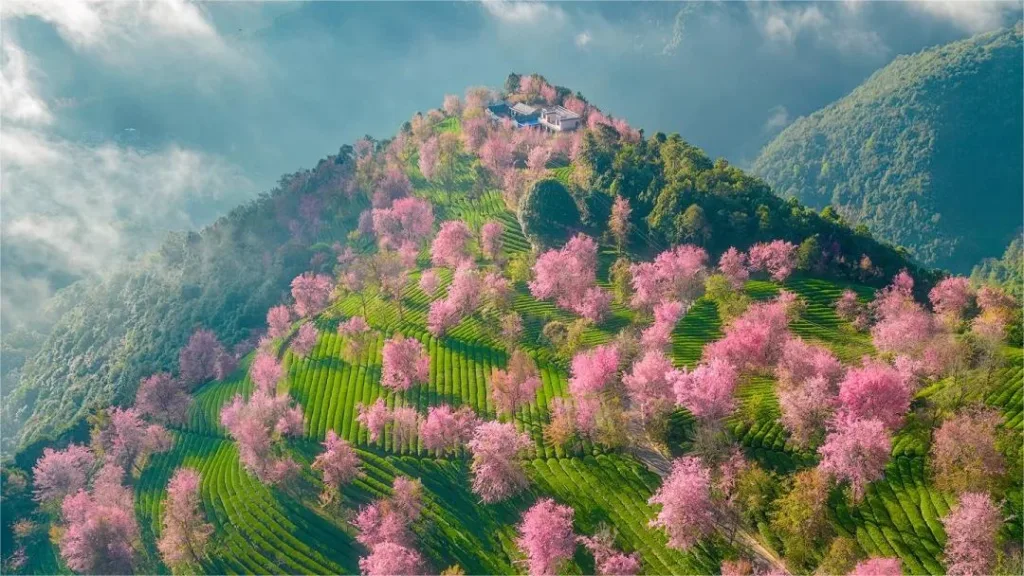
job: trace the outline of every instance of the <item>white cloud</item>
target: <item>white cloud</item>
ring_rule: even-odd
[[[253,187],[237,167],[217,157],[174,146],[150,154],[111,143],[90,147],[26,129],[5,127],[0,137],[0,152],[4,165],[0,189],[3,206],[2,219],[4,240],[24,245],[36,245],[63,258],[70,271],[81,273],[105,271],[154,244],[169,230],[191,228],[198,226],[189,212],[197,203],[221,201],[232,204]]]
[[[800,38],[807,38],[820,45],[828,46],[848,55],[883,55],[888,52],[888,48],[877,32],[871,29],[867,19],[856,3],[845,2],[840,6],[827,5],[827,14],[820,6],[797,3],[765,3],[756,2],[748,4],[748,12],[768,44],[785,48],[792,47]]]
[[[769,116],[764,125],[764,130],[767,132],[772,132],[780,129],[786,126],[790,123],[790,117],[787,108],[781,105],[779,105],[772,108],[769,112]]]
[[[99,0],[6,0],[0,9],[3,19],[35,17],[51,24],[64,40],[77,51],[93,53],[110,62],[121,65],[141,61],[154,52],[188,52],[200,57],[234,61],[238,58],[222,39],[200,5],[182,0],[103,1]]]
[[[584,31],[575,36],[575,42],[576,46],[580,48],[584,48],[590,44],[592,40],[592,37],[589,31]]]
[[[20,123],[35,124],[51,124],[53,117],[47,104],[37,93],[37,87],[34,78],[38,74],[31,64],[25,52],[11,40],[10,36],[4,36],[2,43],[2,62],[0,62],[0,114],[4,119]]]
[[[544,21],[560,23],[565,19],[565,12],[558,6],[532,0],[483,0],[482,4],[488,13],[504,22],[512,24],[536,24]]]
[[[1019,15],[1021,10],[1021,2],[1009,1],[959,0],[954,1],[944,0],[926,0],[907,3],[909,9],[921,12],[936,18],[947,20],[967,32],[975,33],[995,29],[1004,25],[1007,15]]]

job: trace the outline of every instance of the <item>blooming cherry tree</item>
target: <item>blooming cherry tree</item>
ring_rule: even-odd
[[[741,290],[749,278],[749,272],[747,268],[747,256],[742,252],[733,247],[729,247],[722,255],[719,260],[719,269],[735,290]]]
[[[436,266],[445,266],[453,269],[470,260],[467,248],[468,241],[472,238],[472,233],[466,223],[460,220],[450,220],[442,223],[440,230],[432,243],[431,252],[432,263]]]
[[[303,415],[300,407],[292,406],[288,395],[276,396],[261,388],[257,388],[247,401],[239,394],[221,410],[221,423],[238,445],[240,460],[245,468],[262,482],[269,485],[277,484],[298,472],[298,465],[288,457],[275,457],[275,446],[283,436],[294,436],[303,433]]]
[[[419,282],[419,286],[422,291],[429,296],[433,297],[437,292],[440,285],[440,278],[438,272],[434,269],[428,269],[422,273]]]
[[[666,414],[672,405],[672,385],[669,381],[669,376],[673,369],[672,364],[660,350],[652,350],[645,353],[638,361],[633,364],[631,371],[622,378],[632,405],[640,417],[642,425],[646,427],[656,419]]]
[[[284,375],[284,369],[272,353],[265,351],[259,351],[250,366],[250,376],[257,388],[270,394],[274,394],[280,381]]]
[[[671,472],[662,485],[649,501],[653,505],[660,505],[661,509],[656,518],[650,522],[651,526],[665,529],[669,538],[668,547],[685,551],[690,549],[702,538],[712,533],[714,529],[713,516],[714,505],[711,496],[711,471],[696,457],[689,456],[674,460]]]
[[[974,291],[970,284],[970,280],[960,275],[943,279],[929,292],[929,298],[936,313],[946,317],[955,322],[961,320],[965,311],[970,305],[974,297]]]
[[[962,576],[978,576],[992,573],[996,560],[996,539],[1003,522],[999,508],[986,493],[966,493],[961,495],[958,503],[942,520],[947,536],[944,553],[944,557],[948,574]]]
[[[94,456],[88,447],[71,443],[66,449],[58,451],[48,447],[44,448],[42,456],[38,459],[33,469],[34,495],[36,500],[46,505],[59,504],[64,498],[85,488],[89,472],[94,463]]]
[[[781,240],[775,240],[767,243],[759,243],[752,246],[748,252],[749,266],[752,271],[765,270],[773,281],[782,282],[796,269],[797,245]]]
[[[471,468],[473,477],[472,484],[473,491],[486,503],[494,503],[510,497],[524,489],[528,484],[528,480],[519,457],[533,444],[527,435],[516,431],[514,424],[489,421],[477,426],[468,445],[473,457]]]
[[[854,501],[860,501],[864,494],[867,484],[882,477],[884,468],[890,457],[892,446],[891,434],[881,421],[876,419],[857,419],[848,415],[840,415],[832,422],[831,431],[818,451],[821,456],[819,468],[825,474],[840,481],[847,481],[850,485]]]
[[[305,357],[310,354],[317,341],[319,334],[314,324],[310,322],[305,322],[298,330],[291,343],[291,349],[294,354],[300,357]]]
[[[291,310],[286,305],[281,305],[270,308],[267,314],[268,336],[271,338],[279,338],[284,336],[290,328],[292,320]]]
[[[426,418],[420,423],[419,434],[425,448],[442,453],[452,453],[457,451],[471,439],[474,430],[478,424],[477,417],[471,408],[467,406],[461,407],[457,410],[453,410],[449,405],[443,405],[430,407]]]
[[[163,527],[157,545],[164,563],[171,568],[181,569],[191,566],[196,566],[205,555],[205,548],[215,529],[206,520],[202,510],[202,501],[200,493],[201,475],[193,468],[177,468],[167,485],[167,497],[163,509]]]
[[[359,474],[360,461],[351,445],[339,436],[332,429],[327,432],[325,440],[322,444],[325,451],[318,455],[311,466],[311,469],[321,471],[324,487],[321,497],[321,502],[326,504],[332,501],[340,491],[341,486],[353,480]]]
[[[291,284],[291,293],[295,302],[294,309],[297,315],[301,317],[314,316],[323,310],[329,302],[333,286],[330,276],[308,272],[295,277]]]
[[[631,304],[634,308],[651,311],[656,304],[666,301],[679,301],[686,307],[702,294],[708,270],[707,265],[708,256],[704,249],[693,245],[685,244],[660,253],[653,262],[646,262],[635,264],[630,267],[633,293]]]
[[[504,230],[504,226],[498,221],[492,220],[487,222],[481,227],[480,234],[480,246],[484,257],[492,261],[496,261],[499,257],[501,253],[503,242],[502,237]]]
[[[572,556],[576,546],[576,539],[573,530],[573,509],[567,506],[559,505],[549,497],[540,500],[524,513],[522,522],[519,526],[519,536],[516,541],[527,557],[529,575],[541,576],[558,574],[559,565]]]
[[[671,371],[668,376],[673,388],[677,402],[688,409],[694,416],[703,421],[714,421],[726,417],[734,408],[734,393],[738,377],[735,367],[720,359],[713,359],[707,363],[701,364],[691,371],[686,368]]]
[[[531,357],[522,350],[515,350],[512,355],[505,370],[496,368],[492,371],[490,385],[491,399],[499,413],[514,416],[521,407],[531,402],[535,396],[541,382],[536,365]]]
[[[847,576],[902,576],[902,572],[900,560],[896,558],[873,558],[857,563],[853,570],[848,573]]]
[[[178,424],[183,422],[192,399],[185,390],[183,383],[176,379],[166,372],[161,372],[143,379],[136,394],[136,408],[142,414],[161,424]]]
[[[428,382],[429,374],[429,358],[420,342],[416,339],[403,337],[400,333],[386,341],[382,351],[382,374],[381,385],[392,390],[407,390],[415,384]]]
[[[890,430],[894,430],[901,425],[910,405],[911,391],[907,385],[905,376],[892,367],[877,361],[867,361],[862,367],[850,369],[840,384],[838,398],[843,412],[862,419],[876,419]]]

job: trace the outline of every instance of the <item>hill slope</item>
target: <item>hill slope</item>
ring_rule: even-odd
[[[998,256],[1019,227],[1022,208],[1022,103],[1021,24],[1013,29],[984,35],[896,59],[843,99],[791,125],[763,150],[752,169],[771,184],[776,192],[815,207],[834,205],[848,219],[867,225],[877,236],[908,248],[922,262],[964,272],[984,257]]]

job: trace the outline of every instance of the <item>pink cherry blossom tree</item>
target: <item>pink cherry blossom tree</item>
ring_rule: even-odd
[[[606,313],[611,299],[610,295],[596,286],[596,267],[597,245],[589,236],[578,234],[559,250],[549,250],[540,256],[534,266],[534,280],[528,284],[533,296],[539,299],[553,299],[559,307],[573,311],[593,321],[599,321]]]
[[[962,576],[978,576],[992,573],[997,558],[996,539],[1003,522],[999,508],[986,493],[966,493],[961,495],[959,501],[942,520],[947,536],[944,553],[944,557],[948,574]]]
[[[671,346],[671,335],[677,324],[685,312],[683,303],[675,301],[667,301],[657,304],[654,308],[654,323],[643,331],[641,335],[641,344],[646,349],[655,349],[666,350]]]
[[[382,374],[381,385],[392,390],[407,390],[416,384],[428,382],[429,376],[429,358],[420,342],[413,338],[407,338],[400,334],[396,334],[393,338],[386,341],[382,351]]]
[[[821,346],[809,344],[798,336],[786,341],[783,347],[781,356],[775,370],[776,376],[784,387],[797,386],[811,378],[820,376],[833,385],[839,381],[843,374],[843,366],[831,351]]]
[[[306,322],[301,326],[292,340],[291,345],[291,349],[294,354],[300,357],[306,357],[311,353],[319,337],[319,333],[314,324],[310,322]]]
[[[842,411],[859,419],[876,419],[890,430],[896,430],[902,423],[904,417],[909,410],[911,394],[904,375],[894,368],[881,362],[868,360],[862,367],[850,369],[840,384],[838,397]]]
[[[282,482],[298,472],[298,465],[290,458],[276,456],[281,439],[285,436],[295,436],[303,433],[303,415],[300,407],[291,405],[290,397],[286,395],[274,395],[258,387],[247,401],[239,394],[221,410],[221,423],[238,445],[240,461],[246,469],[264,483],[270,485]]]
[[[651,311],[655,305],[664,301],[679,301],[686,307],[702,294],[708,270],[707,265],[708,256],[704,249],[693,245],[685,244],[660,253],[653,262],[646,262],[635,264],[630,267],[633,294],[631,304],[634,308]]]
[[[108,463],[97,475],[91,493],[81,490],[63,500],[61,509],[65,527],[59,541],[61,557],[68,568],[81,573],[110,574],[132,574],[136,551],[135,544],[139,538],[139,531],[134,512],[134,499],[131,491],[122,486],[124,470],[112,463]]]
[[[1005,469],[1003,457],[997,446],[997,431],[1004,419],[997,411],[986,409],[971,409],[962,412],[947,420],[935,431],[931,451],[931,465],[937,487],[954,493],[990,491],[996,489]]]
[[[841,294],[835,305],[835,311],[838,317],[844,321],[851,322],[854,327],[859,330],[864,328],[869,324],[869,319],[867,307],[860,302],[856,293],[846,288]]]
[[[407,406],[400,406],[392,409],[391,414],[392,429],[391,430],[393,444],[399,447],[403,447],[413,440],[419,427],[419,414],[414,407]]]
[[[517,543],[526,556],[529,574],[538,576],[555,575],[562,563],[573,555],[576,545],[576,539],[573,530],[573,509],[567,506],[559,505],[549,497],[540,500],[524,513],[522,522],[519,526],[519,535]]]
[[[431,335],[436,338],[440,338],[450,329],[458,324],[463,317],[454,300],[449,298],[432,301],[430,305],[427,317],[427,328]]]
[[[734,407],[734,393],[738,378],[737,372],[733,366],[721,359],[713,359],[710,361],[699,365],[692,371],[685,367],[670,372],[668,378],[674,391],[677,403],[688,409],[695,417],[703,421],[717,421],[731,413]]]
[[[669,381],[669,375],[674,367],[661,350],[652,350],[645,353],[638,361],[634,363],[630,372],[623,376],[623,381],[633,409],[639,415],[642,426],[646,429],[666,415],[672,405],[672,385]]]
[[[930,291],[928,296],[936,313],[956,322],[960,321],[974,298],[974,291],[968,278],[960,276],[944,278]]]
[[[465,263],[457,267],[448,290],[448,297],[463,316],[470,314],[478,307],[484,291],[483,281],[481,276],[471,263]]]
[[[825,377],[818,375],[805,380],[796,386],[779,389],[778,394],[781,413],[781,422],[788,431],[795,444],[805,447],[823,434],[827,424],[833,415],[838,401],[832,386]]]
[[[521,350],[515,350],[512,355],[505,370],[496,368],[492,371],[490,383],[490,391],[491,399],[499,414],[507,415],[513,418],[521,407],[530,403],[534,398],[541,383],[535,362],[527,353]]]
[[[44,448],[42,456],[38,459],[33,469],[34,498],[45,505],[50,506],[60,503],[64,498],[85,488],[89,473],[95,461],[93,454],[88,447],[71,443],[66,449],[58,451],[48,447]]]
[[[375,402],[369,405],[359,404],[357,408],[358,413],[357,420],[360,423],[367,429],[370,441],[374,442],[382,435],[384,428],[391,420],[391,411],[386,405],[383,398],[378,398]]]
[[[599,576],[630,576],[639,574],[641,567],[641,561],[638,553],[626,554],[614,548],[614,535],[609,531],[602,531],[592,537],[581,536],[576,539],[581,544],[594,556],[596,572]]]
[[[660,505],[661,509],[655,519],[650,522],[650,526],[665,529],[669,538],[668,547],[685,551],[690,549],[702,538],[712,533],[714,529],[713,516],[714,505],[711,496],[711,471],[697,457],[687,456],[674,460],[670,474],[649,501],[653,505]]]
[[[631,219],[632,210],[628,199],[622,196],[617,195],[613,203],[608,228],[611,235],[615,242],[618,251],[621,253],[624,247],[628,243],[628,239],[631,229]]]
[[[182,383],[172,377],[169,373],[161,372],[143,379],[136,394],[136,408],[142,414],[161,424],[181,424],[185,418],[192,399],[186,392]]]
[[[376,334],[362,316],[354,316],[343,322],[339,323],[338,328],[338,334],[344,338],[344,346],[343,353],[346,359],[353,363],[358,362],[358,360],[368,348],[372,340]]]
[[[93,442],[105,455],[108,462],[116,463],[126,470],[141,469],[140,465],[150,454],[164,452],[171,448],[171,437],[163,426],[148,423],[144,421],[140,412],[134,408],[113,407],[108,410],[106,425],[94,432]]]
[[[437,294],[440,284],[440,278],[437,270],[432,268],[422,272],[419,282],[419,286],[422,291],[429,296],[432,297]]]
[[[742,252],[733,247],[729,247],[722,255],[719,260],[719,269],[735,290],[742,290],[749,277],[749,272],[747,268],[747,256]]]
[[[471,467],[473,477],[472,484],[473,491],[486,503],[494,503],[510,497],[524,489],[529,483],[520,459],[532,444],[527,435],[516,431],[514,424],[489,421],[477,426],[468,445],[473,457]]]
[[[481,227],[480,234],[480,244],[481,250],[485,258],[492,261],[497,261],[500,256],[503,244],[502,236],[504,231],[504,227],[499,221],[491,220],[486,223]]]
[[[393,202],[399,199],[407,198],[411,194],[412,188],[411,182],[401,167],[394,163],[389,162],[388,166],[374,187],[372,198],[372,204],[373,208],[385,208],[392,205]]]
[[[410,197],[395,200],[390,208],[382,208],[374,209],[372,214],[374,231],[382,248],[396,248],[407,242],[418,245],[432,233],[434,219],[433,208],[429,201],[419,198]]]
[[[315,315],[322,311],[329,303],[333,286],[330,276],[308,272],[295,277],[291,284],[291,293],[295,302],[294,309],[297,315],[304,318]]]
[[[515,311],[511,311],[502,316],[499,323],[499,332],[498,337],[501,343],[505,346],[506,350],[512,350],[520,340],[524,330],[522,316]]]
[[[284,369],[272,353],[265,351],[259,351],[250,366],[250,377],[257,388],[271,394],[275,393],[278,385],[284,375]]]
[[[418,166],[425,179],[433,181],[436,175],[440,153],[440,146],[438,136],[432,136],[422,143],[419,148],[418,162]]]
[[[432,243],[431,252],[432,263],[436,266],[445,266],[453,269],[466,262],[471,261],[467,247],[468,242],[472,237],[472,233],[466,223],[460,220],[450,220],[442,223],[440,230]]]
[[[270,308],[267,315],[268,335],[271,338],[279,338],[284,336],[290,328],[292,320],[291,311],[286,305],[281,305]]]
[[[192,566],[197,566],[206,554],[206,546],[215,529],[207,522],[203,513],[200,491],[201,475],[193,468],[177,468],[167,485],[167,496],[163,510],[163,527],[157,545],[164,563],[169,567],[180,570]]]
[[[772,280],[782,282],[796,269],[797,246],[793,243],[781,240],[775,240],[770,242],[755,244],[749,249],[748,254],[750,270],[755,271],[763,270],[768,273]]]
[[[458,95],[452,94],[446,94],[444,98],[442,108],[447,115],[452,116],[459,116],[462,111],[462,103]]]
[[[339,436],[332,429],[327,432],[325,440],[322,444],[325,451],[317,456],[310,467],[322,473],[324,487],[320,497],[321,503],[325,505],[335,500],[342,486],[353,480],[359,474],[360,462],[358,457],[351,445]]]
[[[467,406],[462,406],[458,410],[454,410],[448,405],[443,404],[429,408],[427,416],[420,425],[419,434],[425,448],[443,454],[456,452],[471,439],[474,430],[478,424],[478,420],[472,409]]]
[[[543,145],[532,147],[527,156],[527,168],[533,175],[533,177],[538,178],[542,177],[552,154],[550,148]]]
[[[511,140],[506,136],[500,133],[493,133],[484,140],[479,152],[482,164],[493,174],[500,179],[512,168],[513,154],[514,150]]]
[[[854,502],[859,502],[863,497],[867,484],[882,477],[884,468],[889,459],[892,448],[891,434],[882,422],[876,419],[858,419],[852,416],[840,414],[832,422],[828,436],[818,451],[821,457],[818,469],[826,475],[840,482],[849,482]]]
[[[753,303],[742,315],[734,320],[726,329],[724,337],[705,346],[703,356],[706,361],[717,358],[727,361],[741,372],[770,369],[775,366],[781,356],[785,342],[790,338],[788,326],[789,320],[789,305],[780,297],[773,301]]]
[[[853,570],[848,573],[847,576],[902,576],[902,572],[900,560],[896,558],[873,558],[858,562]]]
[[[212,331],[200,329],[194,332],[185,347],[182,348],[179,354],[179,372],[180,378],[190,389],[196,385],[216,378],[226,376],[224,369],[218,369],[218,364],[225,361],[224,357],[229,355]]]
[[[373,547],[369,555],[359,559],[359,565],[361,573],[367,576],[392,576],[405,575],[414,576],[424,573],[425,562],[421,554],[415,549],[391,542],[385,542]]]

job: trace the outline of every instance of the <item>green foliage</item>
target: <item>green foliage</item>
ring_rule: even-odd
[[[867,226],[880,237],[906,247],[922,262],[964,272],[984,257],[996,255],[1019,230],[1024,201],[1022,191],[1022,101],[1021,24],[1012,29],[989,33],[897,58],[840,101],[793,123],[765,148],[752,169],[771,183],[778,193],[815,207],[834,205],[845,219]]]
[[[993,284],[1002,288],[1008,293],[1012,294],[1020,301],[1024,295],[1024,242],[1018,237],[1011,242],[1000,259],[990,258],[985,259],[975,266],[971,274],[971,280],[975,285],[988,284]]]
[[[548,248],[564,244],[575,231],[579,230],[581,224],[579,210],[565,186],[556,179],[542,179],[533,185],[520,202],[519,211],[519,219],[524,235],[535,245],[541,248]]]

